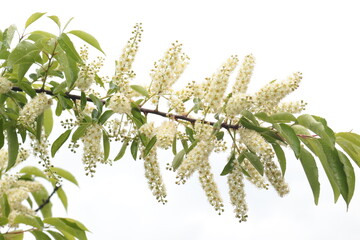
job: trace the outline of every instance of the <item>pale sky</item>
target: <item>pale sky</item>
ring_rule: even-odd
[[[130,35],[133,24],[142,21],[144,29],[143,38],[134,66],[137,75],[136,84],[146,83],[150,79],[149,72],[153,64],[176,39],[183,44],[183,49],[190,57],[190,64],[179,81],[184,83],[192,80],[201,81],[216,71],[217,67],[231,55],[237,54],[240,59],[251,52],[257,60],[250,88],[251,93],[271,80],[284,78],[296,71],[304,73],[300,88],[288,98],[308,101],[307,113],[325,117],[335,131],[349,131],[360,132],[359,91],[360,72],[360,5],[358,1],[340,0],[314,1],[258,1],[227,0],[217,1],[162,1],[156,0],[110,1],[106,0],[98,1],[39,1],[12,1],[2,3],[0,18],[1,30],[15,23],[21,31],[28,16],[35,12],[46,12],[50,15],[58,15],[64,23],[69,17],[76,17],[67,29],[84,30],[97,37],[107,55],[107,65],[102,73],[112,76],[114,63]],[[94,178],[85,177],[81,163],[81,154],[73,155],[64,147],[58,154],[53,164],[66,168],[76,175],[80,184],[80,189],[65,183],[64,190],[68,193],[69,207],[67,215],[61,208],[60,203],[54,198],[57,216],[67,216],[83,222],[92,232],[87,235],[90,240],[101,239],[199,240],[236,239],[298,240],[309,239],[341,239],[354,240],[360,238],[360,190],[356,190],[348,212],[342,198],[334,205],[331,189],[321,168],[321,189],[319,206],[314,205],[311,190],[298,160],[289,151],[286,178],[291,190],[288,196],[281,198],[272,190],[259,190],[246,183],[247,202],[249,207],[249,217],[246,223],[238,223],[233,214],[227,193],[226,178],[219,176],[227,158],[226,154],[212,154],[211,161],[225,204],[225,213],[219,217],[208,203],[195,175],[183,186],[174,185],[176,175],[165,170],[165,164],[172,161],[171,152],[158,152],[168,192],[168,205],[158,204],[148,189],[141,160],[134,162],[129,154],[112,166],[100,167]],[[28,30],[43,30],[52,24],[49,19],[42,18]],[[53,132],[53,139],[61,133]],[[360,170],[353,164],[358,175]],[[93,55],[101,54],[93,50]]]

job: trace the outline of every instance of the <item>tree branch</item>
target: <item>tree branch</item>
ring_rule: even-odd
[[[188,122],[195,123],[198,119],[187,117],[187,116],[170,113],[160,111],[156,109],[151,109],[140,107],[139,110],[144,113],[147,114],[152,114],[160,116],[177,120],[183,120]],[[220,128],[231,129],[236,129],[240,128],[240,125],[236,125],[224,123],[222,123]],[[33,89],[38,93],[45,93],[48,95],[53,96],[57,96],[52,91],[43,89]],[[65,96],[73,100],[80,100],[82,96],[72,94],[65,92]],[[211,125],[215,125],[215,122],[207,121],[205,119],[204,123]],[[17,87],[13,87],[12,90],[15,91],[23,91],[21,88]],[[93,102],[91,98],[86,98],[87,101],[92,102]],[[103,104],[105,104],[105,100],[101,100]]]
[[[49,205],[50,201],[51,198],[60,187],[61,189],[61,185],[56,185],[53,191],[46,200],[44,200],[42,204],[34,211],[37,212],[47,205],[48,203]]]

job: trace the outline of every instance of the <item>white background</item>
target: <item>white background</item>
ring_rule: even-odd
[[[357,1],[255,1],[190,1],[186,0],[180,1],[66,1],[13,1],[1,2],[0,28],[4,29],[11,24],[16,24],[21,31],[28,16],[35,12],[46,12],[50,15],[58,15],[64,23],[69,17],[75,17],[68,30],[77,29],[86,31],[97,37],[107,55],[107,64],[103,73],[112,76],[113,64],[120,54],[135,23],[142,22],[144,27],[143,39],[134,67],[137,74],[136,84],[149,82],[149,72],[153,64],[176,39],[183,43],[184,51],[191,57],[190,64],[179,82],[200,81],[212,74],[221,63],[232,54],[237,54],[240,59],[252,52],[256,58],[255,72],[249,89],[251,93],[271,80],[284,78],[296,71],[302,71],[304,79],[300,87],[289,99],[303,99],[309,104],[306,112],[324,117],[335,131],[351,131],[360,132],[359,94],[360,66],[360,8]],[[185,186],[174,185],[174,174],[163,170],[168,191],[168,203],[164,206],[157,203],[148,189],[141,161],[134,162],[129,154],[113,165],[101,167],[93,179],[84,176],[80,155],[73,155],[65,148],[58,153],[54,164],[65,167],[76,175],[80,183],[80,189],[65,183],[64,189],[69,195],[68,216],[56,201],[58,216],[66,216],[81,220],[90,230],[89,239],[179,239],[341,239],[360,239],[360,192],[356,191],[348,212],[342,199],[335,205],[333,201],[332,192],[322,170],[320,170],[322,187],[318,206],[314,205],[310,188],[298,160],[289,152],[286,178],[291,188],[290,194],[282,199],[273,191],[260,191],[247,184],[247,201],[250,209],[248,222],[239,224],[233,216],[227,193],[225,178],[218,176],[226,160],[226,155],[212,155],[213,170],[222,192],[226,209],[221,217],[209,205],[195,175]],[[33,25],[28,31],[49,27],[56,34],[56,29],[49,19],[43,18]],[[159,159],[163,166],[172,160],[171,153],[159,152]],[[54,132],[54,138],[61,132]],[[93,50],[93,55],[101,54]]]

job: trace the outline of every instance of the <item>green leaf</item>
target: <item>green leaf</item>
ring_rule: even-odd
[[[99,124],[103,125],[114,113],[112,110],[108,110],[104,112],[100,117],[98,123],[99,121]]]
[[[84,63],[83,62],[80,56],[76,50],[72,42],[68,36],[64,33],[62,33],[58,38],[58,42],[61,47],[66,53],[69,56],[76,62],[82,64],[80,63]]]
[[[18,233],[18,231],[13,231],[15,232],[10,232],[6,234],[2,235],[1,234],[0,237],[1,240],[1,236],[5,237],[2,239],[9,240],[23,240],[24,234],[25,233],[20,232],[22,233]]]
[[[55,22],[59,28],[60,30],[61,26],[61,25],[59,17],[58,17],[54,15],[50,16],[47,17],[49,18]]]
[[[49,108],[44,111],[44,127],[45,135],[48,136],[51,134],[53,127],[53,119],[52,110],[53,109]]]
[[[172,146],[172,152],[175,156],[177,153],[177,139],[176,134],[173,139]]]
[[[36,119],[36,139],[40,142],[41,142],[41,138],[43,125],[44,119],[44,115],[43,113],[39,115]]]
[[[248,129],[250,129],[254,130],[258,132],[264,132],[270,130],[267,128],[265,128],[257,126],[250,122],[247,118],[243,117],[241,117],[240,120],[240,124],[244,127]]]
[[[232,171],[233,167],[233,162],[235,159],[235,154],[236,153],[232,152],[228,161],[224,168],[220,174],[222,176],[224,176],[228,174]]]
[[[63,231],[70,234],[74,236],[80,240],[87,240],[86,234],[85,234],[84,230],[80,230],[82,229],[77,225],[76,224],[76,228],[73,223],[63,219],[59,218],[46,218],[43,222],[51,225],[58,229],[59,231]]]
[[[49,230],[47,230],[48,234],[49,232],[55,240],[67,240],[69,239],[65,238],[65,236],[57,232]]]
[[[66,80],[66,84],[69,90],[71,90],[71,89],[78,78],[79,67],[78,66],[77,62],[63,51],[59,50],[55,56],[54,56],[56,60],[60,63],[62,69],[65,75]]]
[[[254,115],[249,111],[247,110],[243,110],[242,112],[241,110],[241,115],[245,117],[253,123],[254,125],[259,126],[260,126]]]
[[[51,240],[51,238],[44,233],[44,232],[36,230],[31,230],[33,231],[29,231],[35,236],[36,240]]]
[[[22,224],[26,224],[27,225],[32,226],[38,229],[42,229],[44,225],[40,218],[36,216],[27,215],[19,214],[21,215],[17,215],[14,220],[14,223]]]
[[[327,126],[325,120],[314,116],[313,116],[306,114],[299,116],[297,120],[299,124],[309,129],[313,132],[320,136],[323,140],[329,147],[333,149],[334,147],[335,141],[335,137],[333,131]]]
[[[132,143],[130,147],[131,155],[132,155],[134,160],[138,159],[137,158],[137,154],[139,145],[139,141],[138,138],[135,138]]]
[[[67,130],[58,137],[53,143],[51,147],[51,156],[54,157],[56,153],[60,148],[66,141],[69,137],[71,133],[71,129]]]
[[[4,130],[3,121],[0,117],[0,148],[1,150],[4,145],[5,140],[4,142],[5,135],[4,137]]]
[[[83,225],[80,221],[70,218],[61,218],[62,220],[63,221],[68,225],[73,227],[74,228],[85,231],[89,231],[84,224]]]
[[[8,218],[6,217],[0,217],[0,226],[3,226],[7,224],[8,222]],[[1,240],[1,236],[3,235],[0,235],[0,240]]]
[[[110,142],[107,134],[105,130],[103,130],[103,141],[104,157],[104,161],[106,161],[108,159],[110,151]]]
[[[73,30],[69,32],[67,32],[74,35],[78,37],[89,44],[97,49],[104,54],[105,54],[103,50],[101,48],[99,43],[96,39],[96,38],[91,35],[90,34],[80,30]]]
[[[130,85],[131,88],[135,91],[148,98],[150,97],[150,96],[147,90],[143,87],[139,85]]]
[[[183,150],[179,151],[175,156],[172,163],[172,167],[174,171],[180,166],[186,153],[184,148]]]
[[[10,54],[8,57],[7,62],[9,67],[11,67],[17,64],[30,64],[35,63],[36,59],[40,57],[39,54],[40,51],[35,44],[32,43],[27,41],[21,41]]]
[[[121,148],[119,152],[115,158],[114,161],[118,161],[119,160],[124,156],[126,149],[128,145],[128,139],[125,139]]]
[[[346,204],[347,202],[347,208],[353,196],[355,188],[355,175],[354,170],[349,160],[345,154],[338,150],[338,155],[341,162],[343,164],[344,168],[343,167],[346,177],[346,178],[348,189],[348,194],[346,199],[345,200]]]
[[[343,150],[347,153],[356,164],[360,167],[360,135],[350,132],[338,132],[340,133],[336,133],[336,143],[340,145]]]
[[[300,155],[299,158],[304,170],[313,193],[314,199],[316,206],[318,202],[320,191],[320,184],[318,180],[318,169],[314,158],[310,152],[305,149],[306,148],[301,147]]]
[[[26,81],[22,81],[18,83],[19,87],[28,95],[32,98],[34,98],[36,96],[36,92],[32,87],[30,83]]]
[[[273,122],[276,123],[291,122],[295,122],[297,120],[295,116],[290,113],[286,112],[280,112],[282,113],[277,113],[270,116]]]
[[[215,136],[216,136],[217,140],[222,140],[224,136],[224,132],[222,131],[218,131],[220,132],[217,132]]]
[[[191,143],[190,147],[186,148],[186,154],[188,154],[197,144],[197,143],[201,140],[197,139]]]
[[[264,167],[260,160],[260,158],[255,154],[251,152],[246,151],[245,153],[244,151],[244,156],[248,159],[258,172],[262,175],[264,174]]]
[[[45,14],[47,13],[43,12],[45,13],[37,12],[33,14],[27,19],[27,20],[25,24],[25,29],[34,22],[40,18]]]
[[[286,158],[284,152],[279,144],[275,143],[273,143],[271,144],[275,152],[281,169],[283,177],[285,175],[286,169]]]
[[[298,158],[300,154],[300,141],[295,132],[291,127],[285,124],[281,123],[279,124],[274,124],[274,126],[284,138],[286,141],[290,146],[294,152],[296,157]]]
[[[45,173],[38,168],[33,166],[26,166],[24,167],[18,172],[22,173],[35,176],[37,177],[41,177],[42,178],[47,179],[47,177]]]
[[[49,195],[45,187],[41,186],[41,190],[34,192],[31,193],[36,202],[38,206],[42,205],[44,202],[49,196]],[[44,218],[51,217],[52,215],[52,203],[50,202],[48,203],[42,207],[40,211],[41,211],[42,215]]]
[[[187,126],[186,125],[185,130],[186,134],[188,135],[189,139],[191,142],[195,141],[194,134],[194,133],[193,129]]]
[[[91,124],[83,124],[79,126],[75,131],[72,136],[72,142],[75,142],[85,134],[86,130],[90,125]]]
[[[56,192],[63,205],[65,209],[66,210],[67,210],[68,204],[67,196],[65,192],[61,186],[60,188],[58,188]]]
[[[17,136],[16,129],[14,126],[10,125],[7,128],[7,133],[8,151],[8,162],[6,171],[7,171],[12,168],[15,164],[17,159],[19,148],[18,138]]]
[[[81,107],[82,112],[85,108],[87,103],[87,100],[85,92],[81,91],[81,100],[80,98],[81,106]]]
[[[144,156],[143,156],[144,158],[149,154],[151,150],[154,146],[157,140],[156,136],[152,137],[146,146],[144,152]]]
[[[11,209],[9,204],[7,195],[5,193],[3,194],[2,195],[0,199],[0,203],[2,214],[2,216],[5,216],[7,218],[9,216],[10,212]]]
[[[100,99],[95,96],[96,95],[90,94],[89,96],[94,104],[96,105],[97,109],[101,114],[103,106],[102,100],[101,102]]]
[[[65,179],[69,181],[78,186],[79,186],[77,181],[73,174],[72,174],[68,171],[64,169],[56,167],[53,167],[51,168],[53,172],[56,172],[56,174]]]

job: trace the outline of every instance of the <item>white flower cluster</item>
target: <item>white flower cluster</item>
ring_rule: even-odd
[[[130,114],[131,112],[131,103],[129,98],[124,95],[120,93],[116,93],[118,94],[113,95],[110,99],[108,107],[113,111],[116,113],[121,114]]]
[[[6,149],[2,148],[0,151],[0,171],[7,168],[8,164],[8,152]],[[30,155],[28,150],[24,149],[25,148],[20,148],[18,154],[15,165],[13,166],[15,166],[20,163],[26,160],[29,156]]]
[[[4,94],[10,91],[13,86],[13,83],[7,79],[8,78],[2,77],[0,75],[0,94]]]
[[[173,43],[171,48],[167,50],[164,57],[156,62],[155,63],[155,67],[151,71],[150,75],[152,79],[149,89],[150,94],[157,96],[152,99],[153,104],[157,105],[160,96],[168,93],[172,86],[178,79],[185,69],[188,63],[188,56],[182,52],[182,44],[177,43]]]
[[[21,124],[30,126],[40,114],[41,115],[45,110],[51,106],[52,102],[52,100],[47,97],[46,93],[40,93],[28,102],[20,111],[18,120]]]
[[[217,72],[213,74],[211,78],[208,79],[208,88],[203,91],[205,91],[204,102],[207,107],[215,113],[219,111],[223,105],[224,102],[223,99],[231,72],[235,69],[238,62],[237,56],[231,56],[220,68]]]
[[[303,101],[302,100],[298,101],[284,102],[279,104],[276,109],[275,112],[285,112],[294,113],[292,114],[303,112],[301,111],[305,110],[306,103]]]
[[[79,66],[79,69],[78,78],[75,83],[75,86],[82,91],[85,91],[89,89],[94,81],[95,81],[96,75],[99,71],[103,64],[104,59],[102,57],[98,57],[97,60],[90,63],[85,63],[89,60],[88,53],[88,49],[85,45],[80,51],[80,56],[84,63]]]
[[[247,204],[245,198],[246,195],[245,192],[243,180],[243,175],[241,167],[238,161],[236,160],[234,161],[233,162],[233,167],[232,172],[228,174],[227,179],[228,181],[230,199],[232,204],[234,208],[235,217],[239,219],[240,222],[248,220],[247,219],[247,213],[248,209]]]
[[[166,189],[162,179],[162,174],[161,176],[158,160],[157,161],[156,145],[155,145],[144,159],[145,177],[147,178],[149,187],[155,197],[156,197],[157,201],[158,201],[164,204],[167,202],[166,197]],[[150,138],[154,136],[156,130],[154,126],[153,122],[149,123],[146,123],[138,130],[142,133],[147,137]],[[144,154],[145,146],[144,148],[143,146],[142,151]]]
[[[161,148],[167,149],[171,146],[173,141],[176,134],[177,128],[177,124],[173,121],[165,121],[157,128],[156,129],[157,142],[157,146]]]
[[[95,124],[93,124],[93,125],[87,128],[85,133],[83,137],[81,137],[81,139],[83,143],[83,156],[82,160],[85,166],[86,175],[94,176],[92,175],[94,175],[97,163],[105,163],[104,161],[101,141],[102,137],[102,129],[101,125]]]
[[[247,91],[248,85],[250,81],[253,72],[255,61],[254,56],[251,54],[246,56],[236,78],[235,82],[233,86],[232,92],[233,94],[240,93],[246,93]]]
[[[8,225],[11,227],[17,227],[17,224],[13,223],[17,215],[29,215],[34,216],[35,212],[21,203],[28,198],[28,192],[35,192],[40,191],[43,187],[39,182],[19,180],[17,176],[11,175],[3,175],[0,181],[0,199],[6,193],[10,207],[10,213],[8,219],[9,220]],[[2,211],[0,211],[0,217],[2,217]]]

